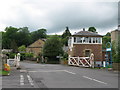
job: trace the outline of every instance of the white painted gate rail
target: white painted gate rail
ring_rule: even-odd
[[[77,66],[90,67],[92,66],[90,61],[90,57],[69,57],[68,64],[69,65]]]

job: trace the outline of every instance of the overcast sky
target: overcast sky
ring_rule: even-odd
[[[96,28],[99,33],[100,34],[104,35],[105,34],[109,31],[115,30],[117,28],[118,24],[118,1],[120,0],[0,0],[0,31],[2,31],[8,26],[13,26],[18,28],[21,27],[25,27],[25,26],[29,27],[29,30],[32,31],[39,30],[37,29],[43,28],[47,29],[47,33],[50,34],[62,34],[65,29],[66,26],[68,26],[72,34],[81,30],[82,30],[82,28],[88,29],[88,27],[92,26],[96,27]]]

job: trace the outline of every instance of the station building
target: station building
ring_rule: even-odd
[[[104,36],[97,34],[99,33],[94,33],[89,31],[85,31],[85,29],[83,29],[83,31],[78,32],[74,34],[70,37],[69,36],[68,45],[69,48],[68,53],[69,57],[79,57],[77,56],[82,57],[90,57],[91,53],[95,54],[94,55],[94,58],[95,64],[99,64],[102,65],[102,59],[103,61],[102,52],[102,37]]]

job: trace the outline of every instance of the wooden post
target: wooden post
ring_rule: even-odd
[[[91,53],[90,58],[90,63],[92,68],[94,68],[94,55],[95,54]]]

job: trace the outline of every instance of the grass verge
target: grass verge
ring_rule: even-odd
[[[0,75],[9,75],[10,72],[8,71],[4,71],[0,70]]]

